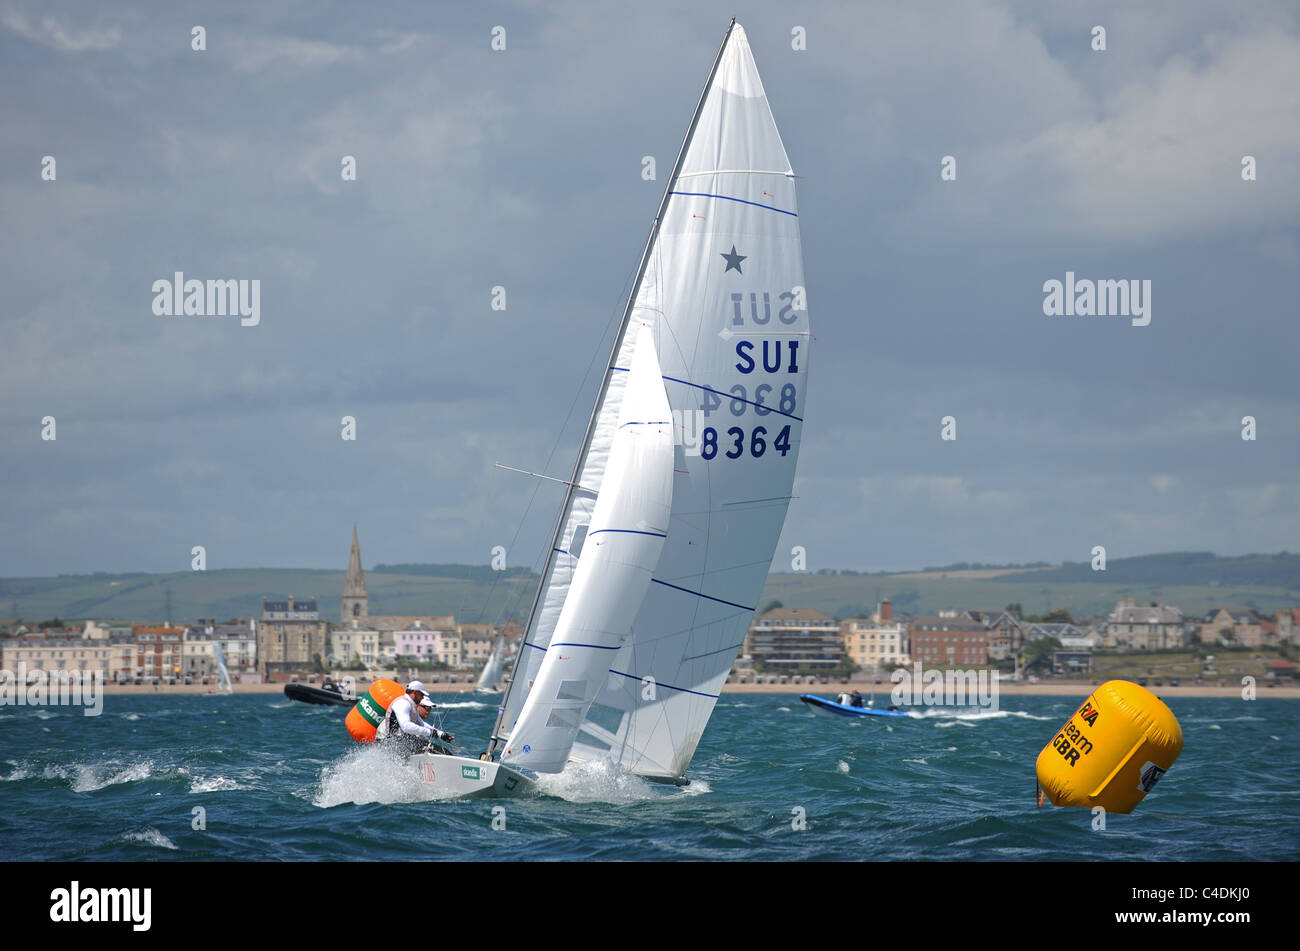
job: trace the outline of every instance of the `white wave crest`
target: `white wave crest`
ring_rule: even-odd
[[[245,789],[245,787],[235,780],[224,776],[214,776],[206,778],[196,777],[191,781],[189,793],[204,793]]]
[[[417,769],[403,758],[378,746],[368,744],[359,747],[322,770],[320,784],[313,800],[315,806],[327,808],[347,803],[360,804],[375,802],[385,803],[426,801],[437,797],[431,795],[431,785],[423,782]]]
[[[919,719],[943,718],[965,721],[991,720],[1009,718],[1018,718],[1036,721],[1051,721],[1059,718],[1031,714],[1025,711],[1013,710],[993,710],[962,708],[933,707],[920,710],[908,710],[908,717]]]
[[[161,848],[177,850],[178,846],[156,829],[152,827],[147,827],[143,830],[126,834],[123,839],[127,841],[134,841]]]
[[[107,763],[103,764],[75,764],[70,768],[59,766],[46,767],[42,774],[44,779],[62,779],[68,781],[70,788],[76,792],[93,792],[115,785],[139,781],[149,778],[152,773],[153,763],[148,760],[124,766],[120,764]]]

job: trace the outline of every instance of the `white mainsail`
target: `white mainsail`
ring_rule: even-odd
[[[627,327],[635,322],[651,326],[676,434],[671,514],[661,557],[623,646],[607,660],[600,690],[579,729],[570,758],[604,758],[645,776],[680,778],[689,764],[761,595],[788,506],[801,436],[810,341],[793,176],[743,29],[734,22],[718,54],[655,222],[578,463],[494,736],[514,747],[516,724],[534,690],[571,591],[577,557],[590,526],[596,494],[603,490],[637,342]]]
[[[672,416],[650,328],[643,326],[636,338],[636,345],[603,480],[593,509],[587,537],[552,639],[500,760],[542,772],[558,772],[565,766],[579,728],[606,677],[610,661],[627,639],[663,550],[672,506],[674,455]]]
[[[504,653],[504,638],[499,636],[493,649],[481,673],[474,691],[481,693],[492,693],[496,691],[496,686],[500,681],[503,675]]]

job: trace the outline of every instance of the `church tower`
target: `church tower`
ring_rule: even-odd
[[[354,522],[354,530],[342,601],[342,620],[345,625],[350,619],[368,617],[368,599],[365,586],[365,579],[362,567],[356,526]]]

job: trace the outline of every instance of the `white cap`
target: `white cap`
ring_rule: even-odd
[[[424,707],[434,708],[436,705],[427,695],[420,700],[419,706]]]
[[[427,693],[425,686],[420,680],[413,680],[407,684],[405,688],[407,692],[416,691],[423,693]]]

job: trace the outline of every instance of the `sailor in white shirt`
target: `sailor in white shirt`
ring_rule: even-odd
[[[421,701],[427,701],[432,707],[432,701],[428,701],[424,684],[417,680],[407,684],[405,694],[396,698],[389,706],[384,720],[377,732],[377,739],[398,743],[401,749],[408,754],[420,751],[433,739],[447,740],[454,739],[451,735],[428,725],[416,711]]]

